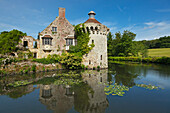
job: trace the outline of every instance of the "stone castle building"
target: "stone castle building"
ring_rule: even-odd
[[[59,16],[48,26],[41,32],[39,33],[39,37],[38,39],[34,39],[34,38],[30,36],[26,36],[21,39],[22,41],[22,46],[26,47],[32,52],[33,52],[35,58],[43,58],[48,56],[49,55],[57,54],[62,55],[60,54],[64,51],[62,50],[69,51],[69,46],[72,45],[74,45],[73,46],[77,44],[77,40],[74,34],[74,28],[72,24],[65,18],[65,8],[59,8]],[[84,31],[89,31],[90,33],[90,39],[89,44],[94,43],[95,47],[87,54],[83,56],[83,60],[82,64],[91,68],[99,66],[102,68],[106,68],[108,67],[107,56],[107,35],[109,32],[109,28],[108,28],[95,19],[95,12],[91,11],[88,15],[89,15],[89,19],[84,23],[86,27],[86,30]],[[34,41],[37,42],[37,48],[35,48],[33,47]]]

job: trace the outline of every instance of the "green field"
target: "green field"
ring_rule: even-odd
[[[163,56],[170,57],[170,48],[160,48],[156,49],[148,49],[148,55],[154,57],[162,57]]]

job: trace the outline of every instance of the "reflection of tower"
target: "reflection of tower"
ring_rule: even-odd
[[[70,91],[70,86],[66,86],[66,89],[64,86],[60,85],[61,86],[53,85],[40,85],[40,97],[39,101],[40,100],[42,104],[46,105],[48,109],[55,111],[57,113],[67,113],[73,106],[74,100],[73,96],[73,92]]]
[[[82,73],[83,80],[91,87],[93,91],[89,92],[88,91],[89,101],[90,105],[89,106],[85,106],[85,107],[82,111],[82,112],[91,113],[101,113],[105,112],[105,110],[108,106],[109,104],[106,97],[104,90],[104,83],[108,82],[107,81],[107,70],[101,70],[100,72],[94,71],[86,71]]]

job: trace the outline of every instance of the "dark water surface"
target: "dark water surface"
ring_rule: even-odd
[[[59,71],[55,72],[41,73],[29,75],[20,75],[4,77],[0,77],[0,113],[68,113],[106,113],[166,113],[170,113],[170,66],[164,65],[142,64],[109,64],[109,70],[92,71],[94,70],[83,71],[69,72],[67,71],[63,72]],[[110,82],[116,83],[120,85],[124,85],[130,88],[129,91],[125,91],[124,96],[110,95],[106,95],[104,91],[105,83]],[[24,86],[17,87],[15,88],[11,87],[7,87],[7,84],[12,83],[16,81],[22,81],[24,80],[32,81],[34,83]],[[66,77],[66,79],[63,77],[57,78],[54,76],[65,74],[69,75],[70,74],[79,74],[83,78],[75,79],[73,84],[72,79]],[[142,87],[138,87],[137,84],[143,84],[157,86],[160,88],[151,90]],[[66,83],[62,81],[69,81]]]

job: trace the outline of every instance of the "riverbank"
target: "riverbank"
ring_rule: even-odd
[[[21,60],[23,61],[11,62],[5,65],[1,65],[0,70],[0,76],[8,75],[23,74],[31,73],[46,72],[55,70],[59,70],[66,69],[59,63],[46,64],[35,62],[34,62],[31,60]]]
[[[2,59],[0,59],[1,60],[0,63],[0,76],[13,75],[20,74],[18,75],[29,74],[43,72],[55,71],[60,70],[76,70],[80,69],[87,70],[98,70],[103,69],[105,68],[100,68],[100,66],[95,67],[91,68],[90,69],[87,65],[86,67],[83,65],[77,69],[71,68],[73,69],[68,69],[66,66],[66,65],[60,63],[58,60],[54,59],[50,58],[52,59],[47,58],[39,59],[24,59],[8,58],[4,59],[6,58]]]
[[[138,62],[151,63],[166,64],[170,64],[170,57],[151,57],[147,58],[133,57],[109,57],[108,59],[110,62],[115,61],[123,61]]]

